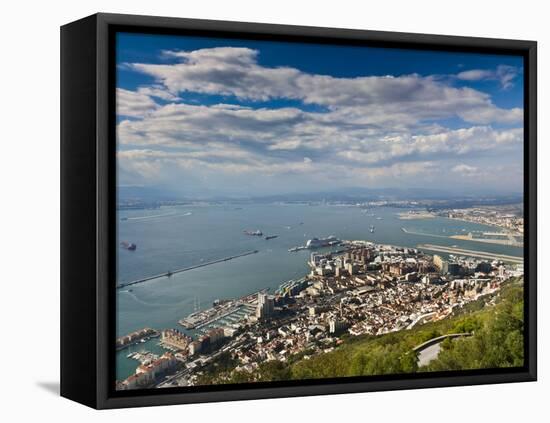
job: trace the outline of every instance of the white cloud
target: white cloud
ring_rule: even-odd
[[[477,167],[468,165],[466,164],[459,164],[454,166],[451,170],[455,173],[459,174],[463,176],[470,176],[468,177],[480,175],[479,174],[479,170]]]
[[[492,78],[494,74],[494,72],[487,70],[473,69],[475,70],[470,70],[461,72],[457,75],[458,79],[469,81],[475,81]]]
[[[521,151],[524,132],[520,129],[498,130],[485,126],[477,126],[455,130],[449,130],[435,134],[423,135],[411,135],[394,137],[389,141],[373,143],[361,150],[342,150],[337,153],[340,157],[350,161],[373,166],[382,166],[399,161],[444,160],[448,160],[456,157],[486,154],[493,156],[505,153],[515,149]]]
[[[182,59],[182,63],[170,64],[145,64],[141,63],[127,64],[129,68],[153,76],[173,93],[188,92],[194,92],[210,94],[230,95],[253,100],[265,100],[278,97],[297,98],[290,94],[297,89],[292,80],[300,75],[300,71],[290,68],[264,68],[256,64],[257,51],[247,48],[221,47],[220,48],[204,49],[189,52],[183,51],[165,51],[164,54]]]
[[[459,176],[493,178],[495,185],[511,176],[505,167],[495,166],[504,157],[521,157],[523,132],[521,127],[508,127],[523,122],[522,108],[503,109],[496,106],[488,94],[466,87],[452,87],[443,79],[416,75],[344,78],[310,74],[288,67],[267,68],[258,64],[258,52],[252,49],[224,47],[191,51],[164,51],[165,55],[181,61],[170,64],[128,64],[127,68],[153,76],[156,83],[133,90],[117,89],[117,113],[128,118],[117,125],[119,167],[131,183],[163,179],[172,181],[184,175],[243,186],[254,175],[255,183],[270,177],[277,181],[299,174],[316,186],[321,182],[330,183],[330,175],[336,174],[340,183],[382,183],[420,179],[438,184]],[[498,79],[504,89],[514,82],[513,70],[503,68],[499,71],[471,70],[459,73],[456,77],[463,80]],[[275,99],[293,99],[302,102],[302,107],[267,108],[259,104],[255,107],[236,104],[234,96],[239,100],[260,101]],[[187,92],[227,96],[225,104],[201,105],[184,103]],[[462,119],[465,128],[448,129],[441,122],[454,118]],[[487,159],[488,166],[483,168],[474,162],[480,158]],[[309,112],[307,105],[322,106]],[[495,124],[508,125],[496,129]]]
[[[119,155],[120,160],[162,162],[185,168],[208,168],[235,173],[244,172],[262,172],[272,174],[279,172],[324,171],[327,166],[334,168],[343,167],[341,172],[378,173],[373,169],[388,168],[394,176],[399,168],[402,175],[405,168],[427,170],[425,163],[436,161],[451,161],[461,157],[476,157],[480,155],[495,157],[512,152],[521,154],[523,135],[522,128],[496,129],[489,126],[475,126],[453,130],[429,126],[427,133],[418,135],[408,130],[394,131],[354,122],[352,118],[343,124],[341,113],[310,113],[295,108],[259,109],[225,105],[201,106],[182,104],[168,104],[138,120],[125,120],[118,125]]]
[[[163,53],[178,58],[182,61],[174,64],[155,64],[139,63],[125,64],[129,68],[153,77],[174,95],[185,92],[233,96],[245,100],[262,101],[281,98],[301,100],[306,104],[315,104],[335,110],[353,108],[365,118],[373,121],[391,118],[411,120],[434,119],[457,116],[471,123],[520,122],[521,116],[517,110],[500,109],[491,102],[490,95],[465,87],[460,88],[452,87],[432,77],[423,77],[415,74],[396,77],[388,76],[370,76],[350,78],[339,78],[327,75],[308,74],[292,67],[266,67],[258,64],[258,51],[247,48],[223,47],[190,51],[168,51]],[[504,85],[510,86],[514,68],[500,67],[494,73]],[[459,74],[459,78],[483,77],[483,71],[467,71]]]
[[[137,91],[132,91],[120,88],[117,88],[116,93],[116,105],[117,115],[121,116],[136,117],[142,117],[151,111],[156,109],[158,106],[150,96],[142,92]]]
[[[161,99],[167,101],[177,101],[181,100],[179,97],[167,91],[164,87],[160,86],[154,86],[148,87],[144,86],[138,88],[137,93],[144,95]]]
[[[459,116],[463,119],[468,122],[480,124],[494,123],[513,124],[519,123],[523,121],[524,112],[522,108],[502,109],[493,106],[489,106],[484,108],[474,108],[460,112]]]
[[[159,170],[170,166],[195,172],[211,171],[227,175],[236,174],[287,175],[291,173],[306,173],[315,171],[312,160],[307,157],[300,161],[276,161],[238,149],[221,149],[219,145],[214,144],[201,151],[177,152],[170,152],[159,150],[144,149],[119,151],[117,155],[120,166],[126,171],[131,171],[143,178],[153,178],[160,175]]]
[[[492,80],[498,81],[500,84],[502,89],[509,89],[514,85],[513,81],[519,73],[519,70],[515,67],[503,65],[499,65],[495,70],[479,69],[474,69],[461,72],[457,74],[457,78],[461,80],[469,81]]]

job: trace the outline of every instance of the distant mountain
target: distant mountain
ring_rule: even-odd
[[[453,197],[453,195],[443,190],[419,188],[412,188],[408,189],[402,188],[367,188],[352,187],[336,190],[315,192],[313,193],[294,193],[254,197],[254,199],[262,201],[359,201],[372,201],[383,200],[390,201],[407,200],[430,199],[447,199]]]
[[[119,202],[135,201],[137,200],[145,202],[168,201],[184,200],[181,195],[179,195],[169,190],[156,187],[146,186],[119,186],[117,194]]]
[[[118,191],[118,202],[134,201],[151,202],[174,201],[208,201],[231,202],[319,202],[323,201],[330,202],[403,201],[443,201],[464,202],[468,204],[489,200],[496,203],[513,201],[522,202],[522,194],[485,194],[477,193],[459,194],[446,190],[426,188],[374,188],[352,187],[326,191],[276,194],[268,195],[235,196],[225,195],[216,195],[211,192],[205,192],[200,195],[184,195],[171,190],[158,187],[146,186],[119,186]]]

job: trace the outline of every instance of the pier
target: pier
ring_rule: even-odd
[[[259,252],[258,250],[250,250],[252,251],[247,251],[240,254],[227,257],[191,266],[166,272],[159,274],[127,282],[117,285],[117,289],[121,289],[127,287],[135,285],[152,280],[171,276],[175,274],[219,263],[250,255],[255,254]]]
[[[438,238],[451,238],[451,237],[446,235],[432,234],[425,233],[413,231],[407,229],[403,227],[401,227],[402,232],[403,232],[407,234],[421,236],[435,237]]]

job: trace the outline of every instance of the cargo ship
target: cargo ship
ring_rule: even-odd
[[[135,251],[137,247],[138,246],[134,243],[131,243],[126,241],[122,241],[120,244],[122,247],[130,251]]]
[[[261,236],[263,235],[262,231],[258,230],[250,231],[252,230],[245,230],[242,232],[246,235],[255,236]]]

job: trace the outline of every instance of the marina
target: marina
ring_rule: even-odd
[[[242,297],[235,300],[230,300],[220,305],[216,305],[210,308],[193,313],[182,319],[177,322],[186,329],[200,329],[212,325],[212,327],[226,324],[233,324],[243,319],[254,310],[258,294],[267,292],[270,288],[265,288]],[[215,321],[217,325],[213,325]]]

